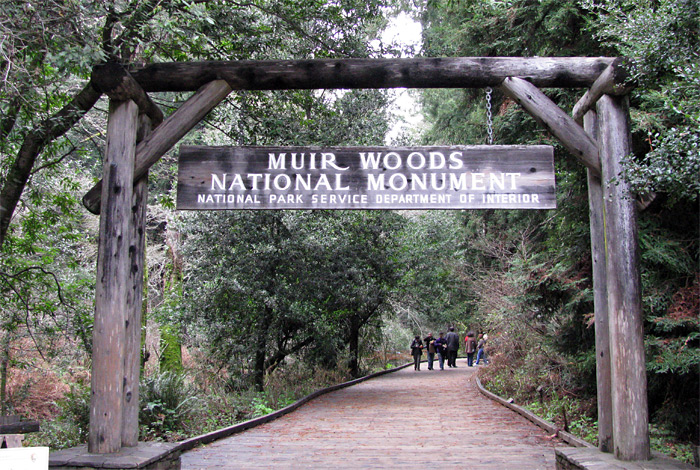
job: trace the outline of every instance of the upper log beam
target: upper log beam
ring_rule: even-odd
[[[353,59],[327,59],[305,60],[160,63],[132,70],[131,75],[146,92],[169,91],[193,91],[214,80],[226,80],[234,90],[328,89],[385,88],[478,88],[499,85],[506,77],[517,77],[526,79],[538,87],[589,87],[615,59],[602,57],[538,57],[532,58],[510,57],[462,57],[456,58]]]
[[[577,103],[574,107],[572,115],[575,121],[582,125],[584,115],[595,107],[596,102],[605,94],[616,96],[625,95],[634,87],[628,81],[629,76],[623,65],[623,60],[617,57],[603,72],[596,80],[591,87]]]
[[[133,77],[126,70],[122,65],[115,63],[107,63],[94,66],[91,81],[93,86],[113,100],[118,101],[122,101],[133,100],[137,105],[141,113],[146,114],[151,120],[153,127],[156,127],[162,123],[164,117],[162,112]]]

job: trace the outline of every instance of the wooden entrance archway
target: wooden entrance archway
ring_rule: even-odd
[[[94,213],[101,213],[93,346],[93,363],[89,445],[90,453],[112,453],[137,444],[140,327],[148,169],[233,90],[251,90],[381,88],[462,88],[498,87],[542,123],[588,170],[594,288],[600,449],[622,460],[645,460],[650,458],[646,383],[635,203],[627,184],[619,179],[621,158],[630,153],[629,115],[620,58],[475,58],[359,59],[284,61],[251,61],[155,64],[129,71],[114,63],[95,67],[93,84],[111,98],[103,179],[84,196],[84,205]],[[539,91],[540,87],[589,88],[570,116]],[[146,93],[164,91],[197,91],[167,120]]]

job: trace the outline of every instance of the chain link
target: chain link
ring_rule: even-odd
[[[493,134],[492,111],[491,100],[492,88],[487,86],[486,91],[486,98],[487,120],[487,124],[488,144],[491,145],[493,144]]]

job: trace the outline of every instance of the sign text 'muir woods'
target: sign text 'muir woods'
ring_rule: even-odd
[[[551,146],[491,146],[401,147],[351,147],[305,148],[287,147],[222,147],[184,146],[180,148],[177,202],[177,209],[209,210],[222,209],[544,209],[555,208],[553,150]]]

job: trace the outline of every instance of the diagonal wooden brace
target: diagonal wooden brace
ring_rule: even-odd
[[[138,145],[136,149],[136,160],[134,172],[134,182],[142,178],[157,161],[190,130],[199,123],[201,119],[226,97],[233,90],[225,80],[215,80],[205,85],[192,96],[175,112],[142,141]],[[102,180],[87,192],[83,198],[83,204],[91,213],[100,214]]]
[[[534,85],[527,81],[516,77],[509,77],[504,80],[500,87],[504,93],[516,101],[530,114],[538,121],[542,123],[569,151],[597,176],[601,175],[601,169],[597,144],[590,135],[565,112]]]

